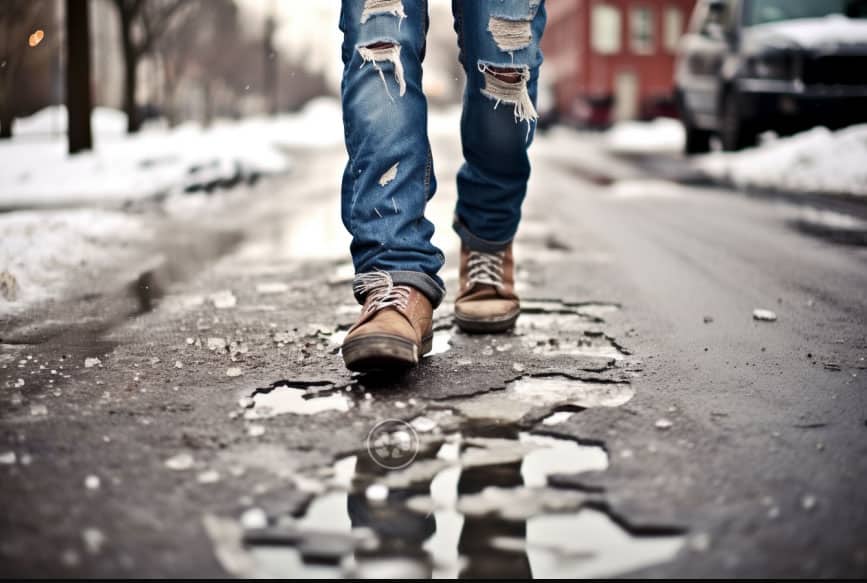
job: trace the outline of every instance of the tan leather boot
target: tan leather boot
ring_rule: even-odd
[[[405,285],[394,285],[389,275],[383,271],[362,275],[356,285],[366,297],[360,318],[349,331],[342,345],[342,355],[347,368],[354,371],[368,371],[401,368],[417,365],[421,356],[432,349],[433,308],[427,297],[415,288]]]
[[[493,333],[506,331],[513,327],[520,312],[520,302],[514,290],[514,262],[511,243],[504,251],[497,253],[488,253],[472,251],[462,244],[460,270],[460,292],[455,302],[454,311],[455,322],[464,332],[479,333]]]

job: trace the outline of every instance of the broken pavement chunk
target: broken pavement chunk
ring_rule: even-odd
[[[661,418],[654,423],[655,427],[660,430],[667,430],[671,428],[673,424],[669,419]]]
[[[167,468],[175,471],[184,471],[192,468],[194,461],[192,455],[185,453],[181,453],[166,460],[165,465]]]
[[[106,540],[105,535],[99,530],[95,528],[85,528],[82,532],[82,537],[85,547],[90,555],[94,555],[99,554]]]
[[[235,307],[237,303],[237,299],[230,290],[222,290],[209,296],[210,300],[217,309],[227,309]]]
[[[212,351],[218,350],[221,351],[225,350],[228,344],[225,338],[217,337],[209,337],[207,340],[207,348]]]
[[[770,310],[764,309],[755,309],[753,312],[753,319],[757,321],[775,322],[777,319],[776,313]]]

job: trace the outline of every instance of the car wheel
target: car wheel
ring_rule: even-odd
[[[711,149],[711,141],[712,133],[707,131],[684,124],[685,134],[685,145],[684,150],[686,155],[694,155],[708,153]]]
[[[739,110],[737,95],[730,92],[725,98],[723,102],[720,137],[724,151],[737,151],[757,145],[758,133],[749,121],[743,118]]]

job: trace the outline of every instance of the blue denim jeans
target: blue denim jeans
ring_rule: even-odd
[[[437,306],[446,292],[438,273],[444,262],[443,253],[430,242],[435,226],[424,217],[425,206],[437,189],[427,129],[427,102],[422,89],[422,64],[429,21],[427,0],[342,0],[340,27],[344,34],[342,53],[344,68],[341,89],[346,146],[349,158],[342,180],[342,221],[353,237],[351,249],[356,274],[379,270],[390,273],[395,283],[415,286]],[[532,141],[537,120],[535,105],[542,54],[539,45],[546,21],[544,0],[453,0],[454,25],[466,78],[461,128],[464,162],[457,176],[458,201],[453,226],[464,244],[474,251],[497,252],[510,244],[517,231],[530,170],[527,150]]]

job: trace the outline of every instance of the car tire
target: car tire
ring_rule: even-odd
[[[729,92],[723,100],[720,119],[720,134],[723,150],[728,151],[736,151],[755,146],[758,141],[758,133],[750,121],[744,118],[740,111],[737,95]]]
[[[712,132],[704,130],[685,124],[684,123],[685,135],[685,143],[684,150],[685,154],[689,156],[707,153],[711,151],[711,142]]]

